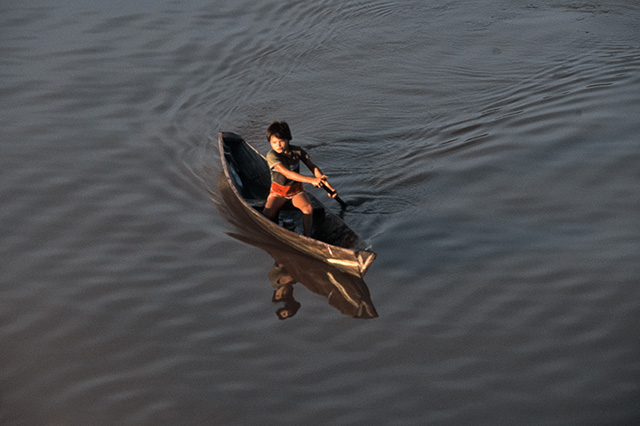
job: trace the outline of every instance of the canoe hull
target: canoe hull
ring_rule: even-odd
[[[262,215],[261,208],[269,192],[270,178],[267,162],[264,157],[237,134],[222,131],[219,135],[219,146],[224,173],[220,188],[225,202],[235,204],[243,211],[245,216],[275,239],[302,253],[323,261],[345,272],[362,278],[377,255],[368,249],[364,242],[336,215],[327,209],[311,194],[307,193],[314,207],[314,229],[310,238],[283,227]],[[283,212],[284,215],[297,215],[293,212]]]

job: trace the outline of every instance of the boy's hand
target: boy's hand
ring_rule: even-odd
[[[326,176],[323,176],[321,180],[321,184],[320,186],[324,188],[326,190],[329,197],[333,198],[337,197],[337,190],[330,185],[328,181]]]
[[[315,177],[317,178],[313,178],[312,182],[311,182],[313,186],[319,188],[323,186],[323,178],[321,177]]]

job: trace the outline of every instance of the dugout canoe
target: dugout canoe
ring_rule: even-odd
[[[315,197],[310,193],[306,192],[314,208],[312,233],[310,238],[302,235],[301,213],[293,208],[281,210],[278,223],[267,219],[262,213],[269,191],[271,180],[266,158],[240,136],[230,132],[220,132],[218,136],[219,148],[224,175],[228,188],[243,208],[246,216],[275,239],[306,255],[325,262],[345,272],[362,278],[375,258],[377,256],[356,233],[346,225],[342,218],[327,208]],[[290,229],[293,222],[293,230],[285,228],[281,223],[286,223]]]

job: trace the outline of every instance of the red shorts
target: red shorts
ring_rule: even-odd
[[[290,199],[302,192],[305,191],[301,182],[295,182],[290,186],[284,186],[274,182],[272,182],[270,190],[270,195],[273,194],[285,198]]]

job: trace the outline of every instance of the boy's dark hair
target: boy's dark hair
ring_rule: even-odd
[[[280,139],[290,141],[292,138],[290,129],[288,124],[284,121],[274,121],[270,123],[267,129],[266,136],[268,141],[270,142],[270,137],[274,136]]]

